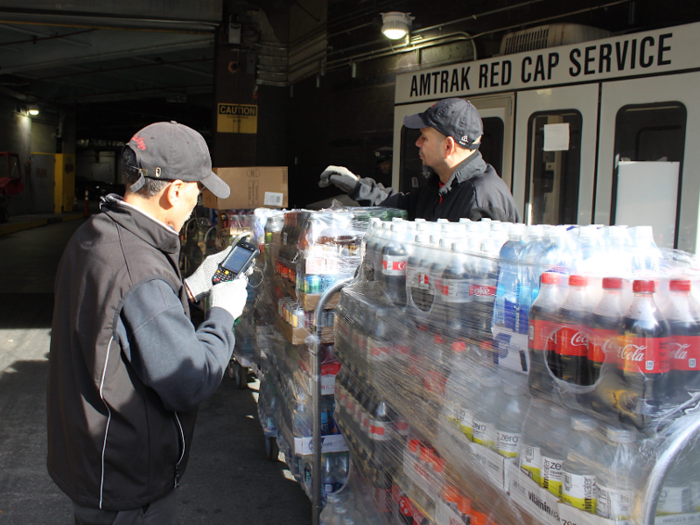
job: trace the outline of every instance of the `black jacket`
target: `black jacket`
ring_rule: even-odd
[[[447,184],[441,187],[438,175],[432,172],[425,184],[416,190],[405,194],[396,192],[391,188],[385,188],[371,179],[361,179],[353,192],[348,195],[363,205],[378,205],[408,210],[408,219],[422,218],[432,221],[442,217],[455,222],[462,218],[468,218],[475,221],[484,218],[512,222],[520,222],[520,216],[509,189],[490,164],[485,163],[479,150],[457,166]]]
[[[47,388],[48,470],[55,483],[73,500],[83,506],[113,510],[136,509],[162,497],[175,487],[186,466],[196,415],[196,405],[219,385],[233,349],[232,316],[222,308],[212,308],[196,332],[189,319],[188,303],[178,268],[179,238],[177,232],[110,196],[101,213],[93,216],[77,230],[67,245],[57,272]]]

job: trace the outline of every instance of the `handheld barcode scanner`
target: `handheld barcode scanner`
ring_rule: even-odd
[[[259,250],[254,245],[247,242],[242,241],[235,245],[228,256],[218,267],[212,279],[213,284],[231,281],[235,279],[239,276],[245,273],[252,264],[259,253]]]

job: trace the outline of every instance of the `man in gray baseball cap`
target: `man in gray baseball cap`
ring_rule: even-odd
[[[410,219],[423,218],[431,221],[442,217],[457,222],[461,217],[476,220],[483,218],[513,222],[520,222],[520,216],[509,189],[492,166],[484,161],[479,151],[483,130],[482,121],[475,107],[468,101],[458,98],[449,98],[438,102],[421,113],[404,117],[404,126],[411,129],[420,129],[421,134],[416,143],[427,181],[415,191],[403,194],[379,184],[371,178],[361,178],[342,166],[328,166],[320,176],[319,186],[324,187],[333,184],[363,205],[377,205],[406,209]]]
[[[67,245],[57,271],[47,390],[48,470],[55,483],[71,498],[77,525],[109,523],[167,525],[177,522],[175,491],[186,468],[198,405],[218,389],[234,348],[233,323],[242,313],[247,297],[245,277],[212,286],[212,277],[229,249],[211,256],[183,283],[178,267],[180,245],[179,232],[194,208],[204,186],[223,199],[229,195],[229,186],[211,171],[211,160],[204,138],[192,128],[173,122],[158,122],[139,130],[122,150],[122,169],[127,183],[124,198],[108,194],[97,213],[80,226]],[[195,328],[190,319],[189,302],[210,296],[210,305],[203,323]]]

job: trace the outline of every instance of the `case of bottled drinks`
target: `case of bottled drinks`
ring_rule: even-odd
[[[353,469],[346,486],[331,497],[320,518],[327,525],[355,523],[410,524],[526,524],[700,523],[700,447],[698,443],[700,384],[700,263],[693,254],[657,248],[651,228],[615,226],[529,226],[488,221],[451,223],[373,219],[363,242],[363,256],[356,279],[343,289],[335,313],[335,356],[343,366],[336,377],[335,419],[348,445]]]
[[[261,252],[256,263],[255,273],[262,275],[262,279],[251,278],[256,284],[253,334],[257,347],[263,349],[258,406],[260,420],[268,440],[274,439],[282,452],[291,472],[311,497],[313,461],[320,461],[324,494],[335,493],[345,482],[349,464],[348,449],[334,419],[334,399],[335,377],[341,367],[334,353],[334,309],[339,296],[327,301],[317,320],[314,311],[323,292],[337,280],[352,277],[359,266],[361,241],[372,217],[405,217],[405,212],[382,208],[340,208],[318,211],[297,210],[284,212],[256,209],[252,235]],[[318,455],[313,453],[313,414],[312,399],[314,388],[313,356],[314,342],[308,338],[319,328],[322,335],[318,349],[321,366],[320,386],[322,396],[320,420],[324,446]]]

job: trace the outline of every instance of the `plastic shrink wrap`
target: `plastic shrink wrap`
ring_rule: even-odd
[[[254,342],[260,354],[259,376],[261,380],[258,403],[259,416],[266,436],[270,459],[277,460],[276,448],[283,452],[291,472],[310,497],[313,469],[312,342],[309,338],[317,327],[323,327],[320,347],[322,406],[320,417],[323,440],[321,471],[324,497],[338,490],[345,482],[349,467],[348,449],[333,417],[335,378],[341,366],[335,357],[333,331],[336,297],[327,302],[319,320],[314,318],[314,311],[323,291],[336,280],[354,276],[360,262],[361,240],[373,217],[388,219],[405,216],[405,212],[383,208],[341,208],[318,211],[288,211],[256,210],[252,237],[261,250],[255,272],[263,278],[250,277],[255,287],[255,305],[251,323],[237,326],[237,341],[240,327],[247,330],[246,337]]]
[[[335,418],[350,451],[352,471],[348,484],[331,499],[320,517],[323,524],[521,524],[700,523],[700,446],[696,446],[700,381],[700,311],[694,296],[700,286],[700,266],[694,255],[656,248],[650,227],[528,226],[490,222],[432,223],[398,221],[375,223],[364,238],[366,249],[357,278],[342,290],[335,317],[335,355],[343,365],[335,381]]]

